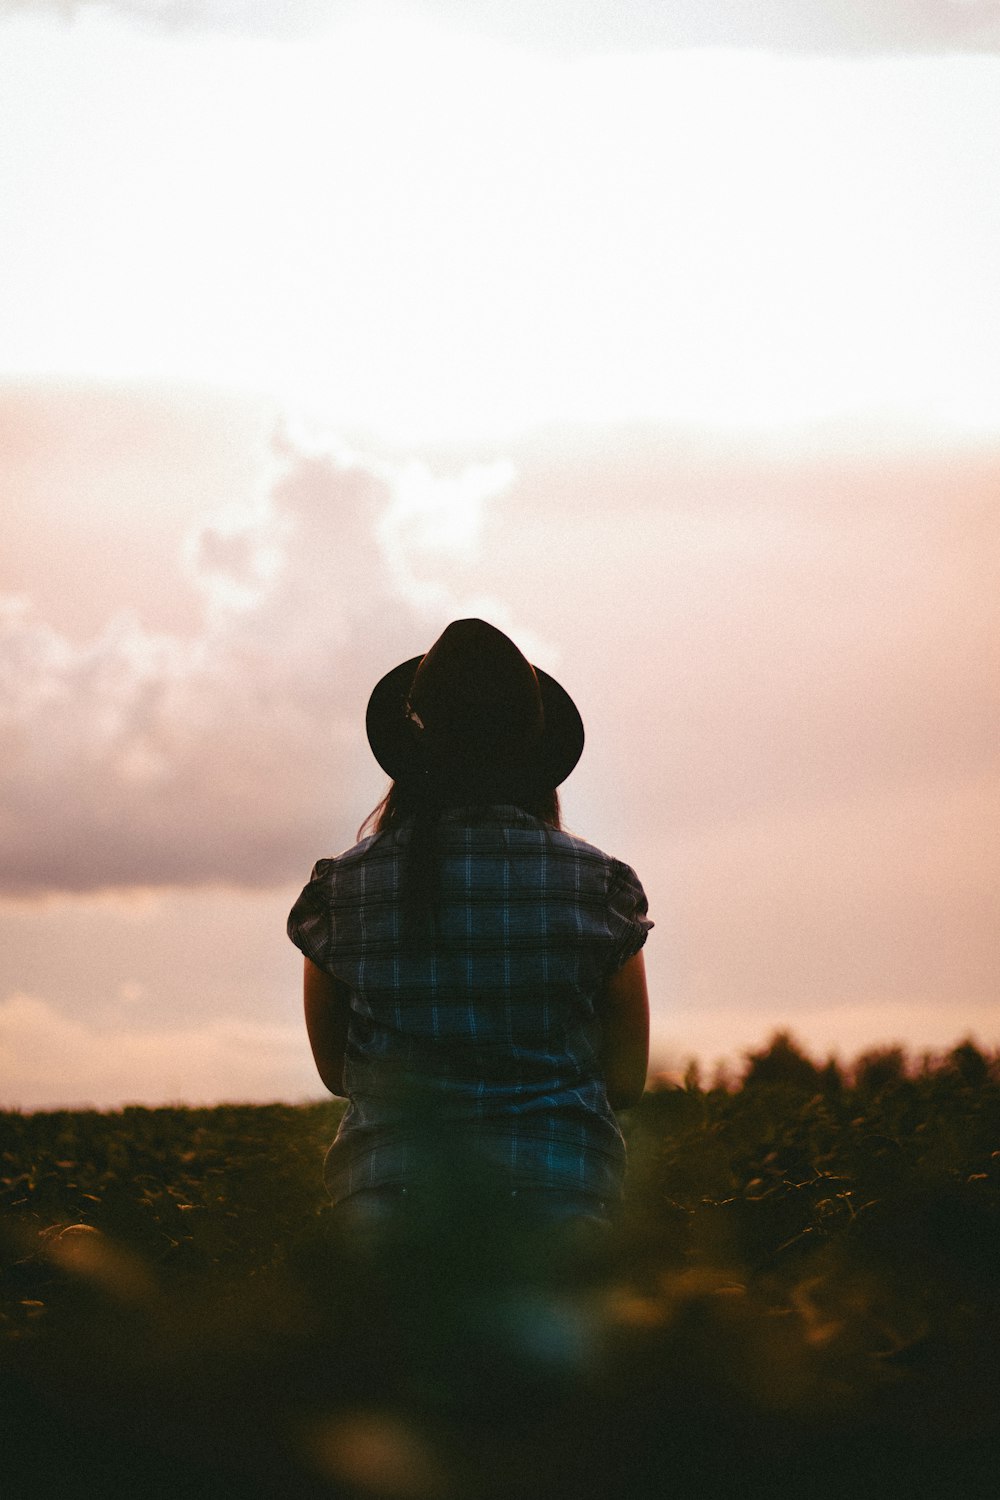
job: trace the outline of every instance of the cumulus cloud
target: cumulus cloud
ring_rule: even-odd
[[[361,730],[367,695],[378,674],[430,642],[457,606],[448,591],[420,580],[419,563],[449,511],[464,518],[466,550],[477,503],[507,481],[507,471],[486,465],[437,481],[427,468],[365,459],[321,447],[309,452],[286,447],[278,479],[254,501],[224,507],[195,526],[163,566],[163,588],[185,576],[203,595],[203,629],[189,636],[148,630],[137,612],[117,613],[95,637],[75,641],[49,626],[25,598],[6,598],[0,611],[0,743],[2,750],[0,889],[15,895],[122,887],[195,884],[270,885],[298,876],[317,846],[343,848],[374,799],[372,765]]]
[[[507,460],[470,464],[455,473],[436,475],[426,462],[412,459],[399,467],[393,482],[394,500],[379,524],[379,537],[388,567],[403,597],[436,606],[446,600],[449,592],[440,579],[442,560],[475,564],[480,555],[489,504],[510,487],[515,475],[514,466]]]
[[[3,1107],[27,1110],[61,1107],[119,1108],[130,1102],[154,1104],[236,1102],[261,1103],[317,1097],[323,1092],[316,1081],[301,1025],[269,1025],[249,1020],[206,1020],[196,1026],[144,1029],[116,1026],[110,1046],[108,1033],[64,1013],[39,996],[15,993],[0,1002],[0,1075],[3,1079]]]
[[[192,581],[205,598],[212,618],[261,606],[273,587],[285,561],[283,518],[270,507],[266,497],[257,506],[249,507],[235,505],[215,513],[204,523],[190,532],[185,545],[183,559]]]
[[[883,52],[994,51],[1000,44],[1000,8],[995,0],[926,0],[917,6],[906,0],[828,0],[822,5],[806,5],[797,0],[760,0],[751,6],[741,0],[549,0],[543,5],[524,0],[415,0],[387,8],[385,15],[417,13],[518,44],[572,51],[608,50],[618,47],[754,47],[798,53],[862,54]],[[71,17],[89,9],[118,11],[141,22],[173,30],[204,30],[277,36],[305,36],[323,30],[361,8],[349,0],[282,0],[281,5],[262,0],[5,0],[7,13],[33,11]]]

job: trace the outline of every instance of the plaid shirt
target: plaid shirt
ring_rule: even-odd
[[[417,1171],[427,1100],[433,1100],[433,1119],[447,1128],[433,1137],[474,1142],[479,1158],[506,1183],[570,1189],[612,1199],[620,1195],[625,1147],[607,1099],[599,1062],[600,1026],[595,1009],[609,976],[641,948],[651,925],[642,886],[629,866],[509,805],[446,811],[438,827],[439,886],[436,926],[420,939],[402,936],[401,886],[410,826],[407,822],[365,840],[335,859],[320,859],[289,917],[288,935],[309,959],[347,984],[352,998],[344,1079],[350,1102],[326,1162],[326,1183],[335,1200],[366,1187],[407,1182]]]

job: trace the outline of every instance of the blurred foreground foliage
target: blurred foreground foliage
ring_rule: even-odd
[[[849,1068],[817,1064],[781,1034],[733,1079],[661,1081],[626,1118],[631,1160],[627,1206],[614,1230],[539,1232],[503,1216],[457,1142],[443,1144],[437,1180],[422,1207],[376,1234],[352,1231],[325,1205],[319,1169],[340,1112],[337,1104],[1,1115],[0,1409],[4,1424],[2,1493],[11,1500],[140,1496],[292,1500],[344,1496],[419,1499],[771,1496],[995,1496],[1000,1466],[1000,1062],[969,1043],[916,1064],[896,1048],[866,1055]]]

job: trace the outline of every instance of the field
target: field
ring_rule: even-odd
[[[326,1211],[319,1169],[337,1122],[337,1104],[1,1115],[0,1389],[4,1500],[384,1497],[413,1500],[795,1496],[995,1497],[1000,1479],[1000,1064],[968,1044],[917,1065],[892,1050],[861,1059],[850,1069],[818,1066],[780,1036],[735,1079],[659,1086],[627,1117],[631,1164],[627,1206],[614,1231],[544,1236],[497,1220],[458,1158],[445,1162],[431,1213],[363,1239]]]

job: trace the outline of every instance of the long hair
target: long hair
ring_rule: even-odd
[[[489,792],[464,796],[457,803],[454,793],[440,784],[417,788],[414,783],[393,780],[386,794],[363,822],[357,834],[359,840],[370,834],[379,834],[410,822],[411,829],[403,870],[403,922],[411,936],[425,930],[432,917],[436,926],[436,900],[439,892],[440,870],[437,855],[437,837],[440,818],[449,806],[484,806],[505,802],[513,803],[554,830],[562,829],[557,789],[502,795],[493,787]]]

